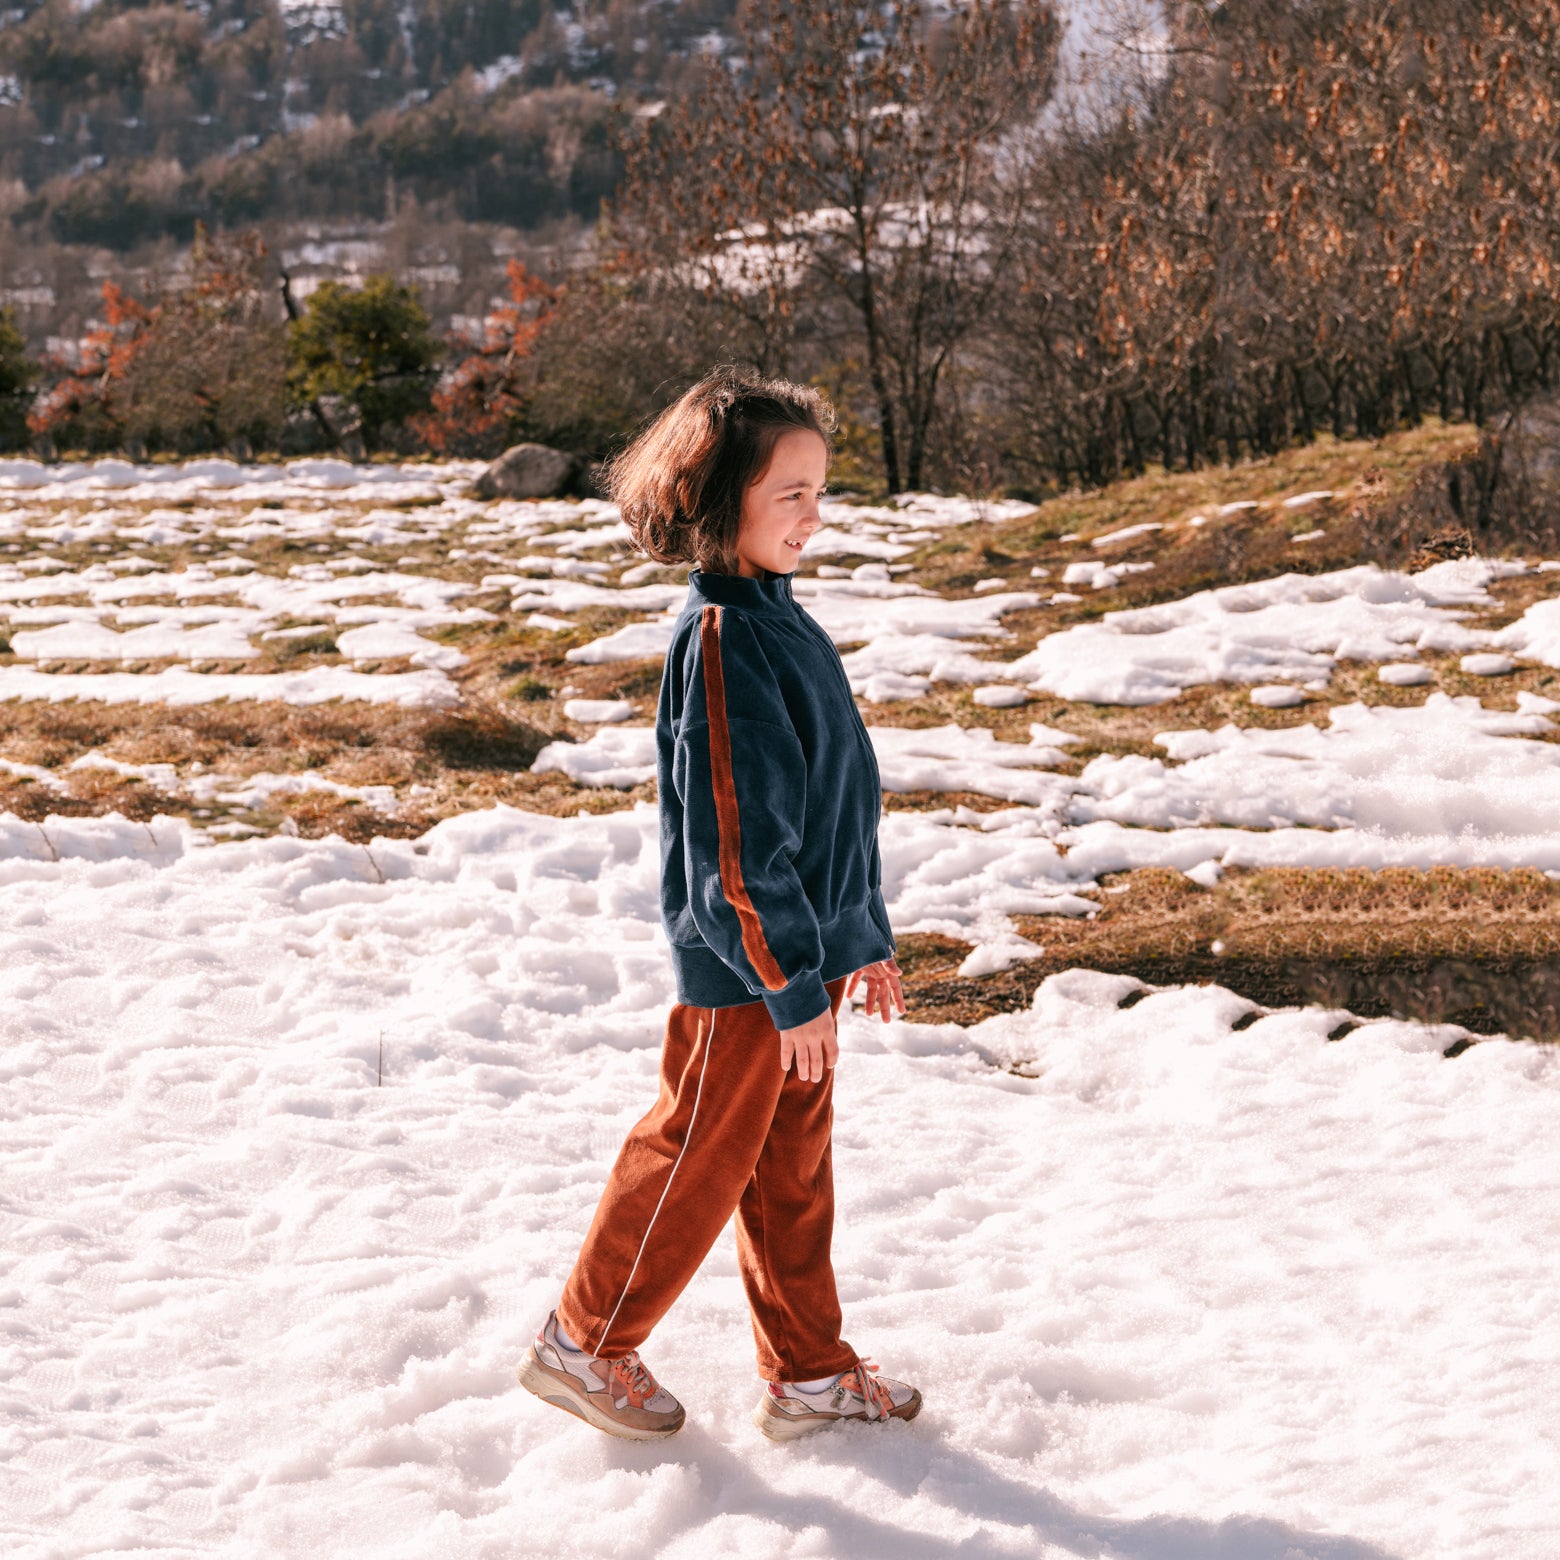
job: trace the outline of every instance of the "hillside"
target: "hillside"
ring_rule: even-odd
[[[177,267],[196,225],[258,228],[295,271],[353,278],[380,267],[416,283],[441,328],[485,313],[512,253],[567,259],[621,172],[609,141],[612,116],[676,92],[692,57],[723,42],[730,0],[624,0],[568,13],[528,0],[323,0],[203,0],[199,6],[25,0],[0,22],[0,307],[10,306],[34,350],[63,350],[100,310],[99,283],[108,274],[144,295]]]
[[[563,216],[591,217],[616,176],[605,133],[611,105],[675,89],[681,64],[717,32],[730,8],[723,0],[675,0],[663,6],[619,2],[598,11],[555,11],[532,0],[294,2],[290,0],[215,0],[198,8],[108,0],[86,8],[49,0],[12,10],[0,40],[0,179],[13,223],[38,226],[57,240],[126,247],[163,233],[187,238],[195,221],[266,223],[313,217],[377,219],[411,198],[445,215],[530,226]]]

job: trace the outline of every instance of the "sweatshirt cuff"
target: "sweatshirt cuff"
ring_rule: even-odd
[[[793,979],[789,985],[777,992],[764,992],[763,999],[775,1027],[780,1030],[798,1027],[830,1010],[832,1002],[819,972],[808,972]]]

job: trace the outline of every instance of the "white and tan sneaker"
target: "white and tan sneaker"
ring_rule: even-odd
[[[635,1351],[610,1359],[594,1357],[582,1350],[567,1348],[557,1336],[556,1313],[552,1313],[523,1359],[518,1374],[520,1383],[542,1400],[571,1413],[611,1435],[642,1441],[670,1436],[682,1427],[686,1415],[680,1403],[656,1382]]]
[[[791,1440],[844,1419],[884,1422],[890,1419],[913,1420],[923,1404],[920,1392],[908,1384],[876,1375],[877,1367],[864,1359],[830,1384],[815,1391],[805,1391],[791,1383],[770,1383],[752,1418],[761,1433],[773,1440]]]

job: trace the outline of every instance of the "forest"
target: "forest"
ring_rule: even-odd
[[[1410,9],[1378,0],[1173,5],[1149,28],[1122,24],[1083,65],[1065,49],[1068,19],[1040,0],[825,5],[815,0],[552,13],[512,0],[469,6],[124,7],[107,0],[82,16],[53,0],[11,15],[0,41],[0,192],[9,312],[0,316],[0,439],[18,451],[281,452],[311,448],[486,455],[526,437],[600,455],[711,360],[741,360],[826,387],[841,410],[840,472],[862,490],[941,488],[1033,494],[1278,451],[1323,434],[1372,437],[1434,417],[1487,423],[1557,380],[1560,7],[1537,0],[1478,10],[1439,0]],[[300,235],[355,221],[369,238],[344,274],[331,276]],[[80,331],[41,297],[69,273],[92,300]],[[72,273],[66,258],[90,244],[93,262]],[[196,368],[181,343],[211,342]]]

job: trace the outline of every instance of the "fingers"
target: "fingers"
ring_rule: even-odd
[[[820,1082],[827,1069],[833,1067],[838,1055],[836,1025],[832,1012],[825,1012],[807,1024],[788,1030],[780,1030],[782,1074],[788,1072],[794,1060],[798,1080],[804,1082]]]
[[[892,959],[867,967],[859,973],[866,978],[866,992],[862,1016],[871,1017],[875,1012],[885,1024],[891,1022],[906,1011],[900,970]]]
[[[797,1078],[803,1082],[811,1082],[821,1075],[818,1042],[809,1037],[799,1040],[796,1049]]]

